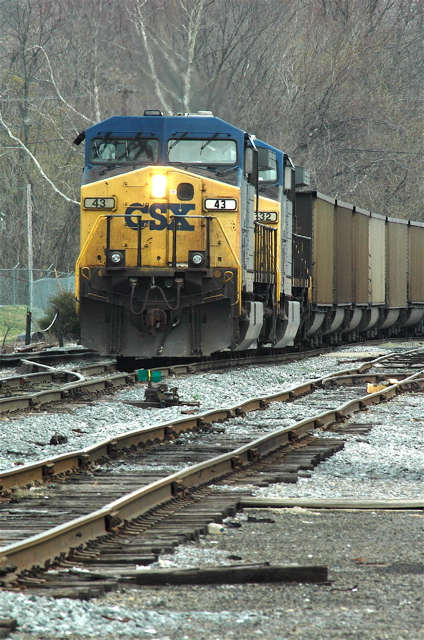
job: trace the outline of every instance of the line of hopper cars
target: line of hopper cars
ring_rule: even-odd
[[[381,216],[307,189],[308,171],[295,167],[287,154],[207,112],[164,117],[159,111],[146,111],[143,116],[114,116],[87,129],[75,142],[86,141],[85,166],[81,195],[81,249],[76,268],[76,285],[82,344],[105,355],[141,358],[203,356],[222,350],[242,351],[263,347],[281,349],[346,343],[377,336],[420,335],[424,328],[424,224]]]

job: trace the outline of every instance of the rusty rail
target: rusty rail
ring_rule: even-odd
[[[114,527],[118,527],[126,521],[138,517],[153,508],[172,499],[188,490],[211,482],[229,475],[236,468],[244,466],[278,448],[317,429],[345,420],[349,416],[370,406],[389,399],[400,392],[424,388],[424,369],[380,391],[350,401],[337,408],[303,420],[290,427],[279,429],[223,455],[202,463],[194,465],[153,483],[117,500],[90,514],[73,520],[46,532],[0,549],[0,569],[5,576],[2,581],[6,584],[12,582],[20,571],[36,566],[40,566],[67,553],[72,549],[80,547],[89,541],[106,534]],[[250,399],[236,407],[211,411],[198,416],[149,429],[131,432],[79,452],[74,452],[37,465],[28,465],[26,469],[15,470],[16,474],[27,472],[38,467],[42,478],[43,468],[55,474],[68,466],[84,464],[88,458],[93,459],[106,454],[109,447],[127,447],[139,437],[154,437],[154,433],[176,432],[199,425],[199,421],[212,422],[228,419],[245,412],[260,409],[270,402],[285,401],[313,390],[319,382],[325,382],[323,378],[266,397]],[[9,474],[0,474],[0,481],[4,482]]]

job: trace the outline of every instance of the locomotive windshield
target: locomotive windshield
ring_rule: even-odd
[[[236,164],[237,160],[237,148],[235,140],[201,139],[186,139],[179,138],[168,140],[168,162],[173,162],[187,164],[216,165],[223,165],[227,164],[232,165]]]
[[[115,165],[124,164],[151,164],[157,162],[159,147],[159,140],[152,138],[137,138],[133,139],[123,138],[104,137],[102,138],[96,138],[91,141],[89,160],[90,164],[111,164]]]

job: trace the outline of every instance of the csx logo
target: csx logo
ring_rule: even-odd
[[[138,228],[138,221],[137,217],[132,217],[142,214],[147,214],[150,219],[142,219],[141,224],[141,228],[149,228],[149,230],[156,230],[173,229],[175,224],[173,220],[168,222],[166,215],[168,209],[176,216],[185,216],[190,211],[195,209],[195,205],[186,203],[157,203],[147,204],[133,203],[125,210],[125,220],[128,227],[137,230]],[[193,231],[195,227],[182,217],[177,217],[177,230]]]

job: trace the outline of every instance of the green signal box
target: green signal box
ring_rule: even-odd
[[[148,369],[141,369],[137,371],[138,375],[138,381],[141,382],[145,381],[150,382],[160,382],[162,379],[162,372]]]

